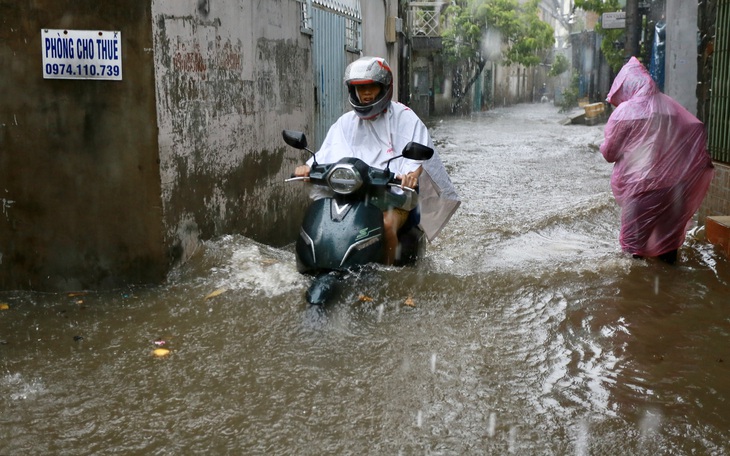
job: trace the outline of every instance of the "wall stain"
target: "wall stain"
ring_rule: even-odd
[[[239,233],[259,241],[279,245],[290,242],[297,230],[304,210],[299,202],[306,192],[301,185],[285,185],[283,181],[300,160],[296,152],[284,145],[280,135],[282,129],[303,124],[313,111],[303,101],[311,99],[312,78],[308,40],[256,38],[262,30],[253,31],[253,42],[245,42],[248,32],[234,33],[218,19],[188,16],[159,15],[156,19],[155,41],[158,49],[158,114],[163,147],[161,154],[162,195],[165,218],[165,236],[168,241],[170,259],[184,262],[196,242],[229,233]],[[270,1],[263,4],[267,12],[256,12],[265,16],[276,13],[275,21],[281,22],[284,3]],[[297,27],[290,36],[300,37]],[[226,16],[226,24],[237,19]]]
[[[204,81],[206,77],[207,66],[200,52],[199,44],[195,43],[192,50],[188,51],[186,48],[184,43],[178,43],[178,49],[173,56],[173,67],[176,71],[183,72],[187,72],[202,73],[201,77]]]

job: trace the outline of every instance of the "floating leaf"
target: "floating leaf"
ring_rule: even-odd
[[[154,356],[159,357],[164,357],[170,354],[170,350],[163,348],[157,348],[152,352]]]
[[[414,307],[416,306],[415,302],[411,296],[410,296],[404,301],[404,305],[410,307]]]
[[[72,297],[84,296],[88,293],[84,292],[71,292],[67,294],[69,295],[67,296]]]
[[[224,288],[220,288],[212,292],[205,297],[205,299],[209,299],[217,296],[222,294],[227,291],[228,291],[227,288],[223,287]]]
[[[6,303],[0,303],[0,310],[7,310],[9,309],[9,305]]]
[[[370,297],[365,295],[360,295],[358,299],[359,299],[360,302],[372,302],[373,300],[374,299]]]

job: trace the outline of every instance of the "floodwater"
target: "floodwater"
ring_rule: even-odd
[[[610,167],[597,150],[603,126],[562,125],[555,106],[537,104],[503,108],[470,117],[434,121],[431,132],[465,202],[417,266],[400,269],[384,267],[354,277],[322,320],[313,320],[303,304],[307,279],[296,273],[292,247],[277,249],[234,235],[206,243],[188,264],[173,272],[164,286],[84,294],[0,293],[0,329],[0,454],[287,454],[294,455],[353,454],[452,455],[473,454],[562,455],[721,455],[730,453],[730,268],[727,259],[705,242],[702,229],[692,229],[675,265],[633,259],[618,248],[619,214],[609,188]],[[159,358],[151,353],[160,347],[171,352]]]

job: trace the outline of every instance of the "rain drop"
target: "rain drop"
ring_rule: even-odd
[[[584,456],[590,454],[588,450],[588,443],[590,431],[588,422],[585,420],[581,420],[577,428],[577,435],[575,441],[575,456]]]
[[[487,432],[488,437],[493,438],[495,434],[496,430],[496,413],[492,411],[489,415],[488,421]]]
[[[516,452],[516,445],[518,428],[516,426],[512,426],[509,431],[508,442],[508,452],[512,454]]]

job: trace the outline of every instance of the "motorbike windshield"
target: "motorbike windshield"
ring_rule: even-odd
[[[676,101],[661,92],[646,69],[637,59],[632,57],[616,76],[606,100],[616,107],[605,126],[605,139],[600,148],[602,154],[608,162],[615,163],[611,179],[611,187],[616,200],[622,210],[620,242],[625,251],[644,256],[655,256],[679,248],[684,241],[688,224],[704,198],[713,175],[712,162],[706,150],[706,132],[703,124]]]
[[[419,180],[419,197],[421,216],[420,225],[430,242],[437,236],[461,204],[460,199],[437,152],[431,159],[423,162],[424,171]]]

